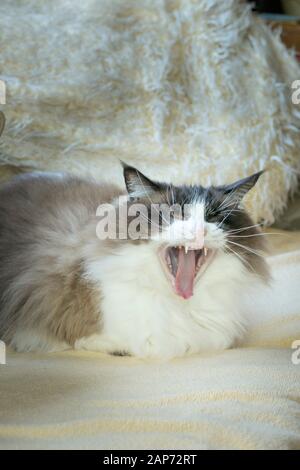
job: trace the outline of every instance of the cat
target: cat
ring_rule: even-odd
[[[112,184],[101,184],[93,179],[58,173],[41,173],[23,174],[2,185],[0,189],[0,338],[17,351],[58,351],[72,348],[143,357],[167,358],[230,348],[243,338],[247,325],[239,306],[240,295],[254,279],[268,282],[269,272],[264,256],[265,242],[258,224],[254,223],[242,206],[243,197],[256,183],[263,172],[259,172],[229,185],[207,187],[183,185],[179,186],[153,181],[131,166],[122,164],[126,191]],[[113,234],[104,231],[104,212],[99,216],[103,207],[108,207],[107,214],[113,215]],[[125,228],[121,226],[119,215],[125,206]],[[137,228],[132,237],[128,235],[130,223]],[[135,214],[139,220],[138,224],[131,212],[136,206],[140,209]],[[179,213],[168,211],[173,205],[179,208]]]

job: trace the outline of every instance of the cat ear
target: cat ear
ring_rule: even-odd
[[[129,166],[123,162],[121,162],[123,167],[123,173],[126,186],[128,194],[132,197],[147,197],[147,196],[151,197],[151,194],[160,190],[160,188],[158,184],[152,181],[136,169],[133,167]]]
[[[258,180],[261,175],[263,174],[265,170],[262,170],[250,176],[237,181],[231,184],[227,185],[221,187],[222,192],[226,195],[230,195],[231,194],[230,198],[234,203],[239,203],[242,199],[248,192],[248,191],[252,189]]]

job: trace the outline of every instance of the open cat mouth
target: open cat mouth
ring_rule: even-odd
[[[215,250],[205,248],[199,249],[195,249],[183,246],[164,247],[160,252],[160,256],[165,272],[173,287],[176,293],[177,294],[185,299],[190,298],[193,294],[195,283],[201,276],[211,261],[215,252]]]

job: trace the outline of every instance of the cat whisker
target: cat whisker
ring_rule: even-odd
[[[238,233],[252,228],[261,227],[264,225],[262,224],[255,224],[250,226],[239,228],[241,229],[235,229],[229,230],[226,232],[231,233]]]
[[[141,213],[138,215],[142,216],[142,217],[145,221],[151,225],[156,226],[158,228],[159,228],[159,224],[158,224],[154,221],[145,216],[145,215]]]
[[[225,204],[227,204],[227,208],[230,201],[230,199],[233,193],[233,191],[230,191],[224,200],[220,205],[220,209],[221,209],[225,207]]]
[[[237,258],[241,260],[241,261],[244,265],[247,264],[253,273],[256,274],[255,271],[249,262],[236,252],[228,246],[226,248],[230,250],[230,252],[234,254]]]
[[[221,211],[225,210],[229,208],[236,209],[236,206],[231,203],[233,202],[228,201],[228,203],[224,205],[225,204],[221,204],[219,207],[219,208]]]
[[[227,242],[235,245],[240,247],[253,254],[255,254],[255,255],[263,258],[264,257],[263,254],[258,252],[258,251],[251,249],[250,248],[235,242],[228,240],[227,241]]]
[[[231,212],[236,212],[243,213],[244,211],[240,209],[226,209],[221,211],[224,213]]]
[[[283,235],[280,233],[270,233],[264,232],[262,233],[246,235],[229,235],[228,238],[245,238],[261,236],[278,235]]]
[[[222,226],[227,218],[234,212],[243,212],[239,210],[238,210],[234,208],[225,212],[227,212],[227,214],[223,219],[218,225],[218,227]]]

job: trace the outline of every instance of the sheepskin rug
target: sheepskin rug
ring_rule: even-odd
[[[119,159],[136,166],[150,177],[175,183],[188,182],[207,184],[228,182],[264,168],[269,169],[246,202],[257,220],[271,223],[283,211],[289,193],[295,189],[300,168],[300,112],[291,100],[291,83],[300,76],[298,64],[280,41],[279,34],[272,33],[263,22],[252,14],[248,5],[237,0],[0,0],[0,78],[6,82],[7,92],[6,105],[0,107],[6,113],[7,125],[1,140],[1,163],[5,169],[20,171],[37,170],[68,170],[79,173],[90,173],[99,178],[122,183]]]

